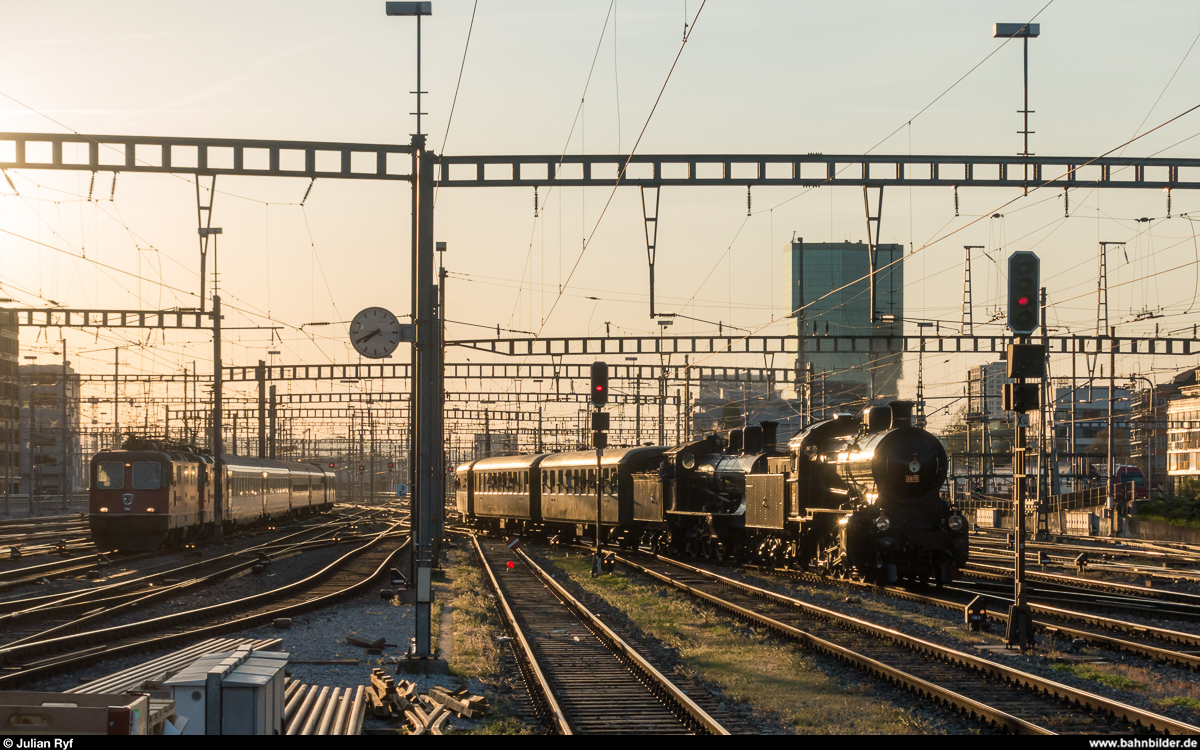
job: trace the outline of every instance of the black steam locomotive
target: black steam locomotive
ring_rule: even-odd
[[[777,449],[774,422],[716,434],[672,448],[648,447],[605,451],[598,471],[594,451],[482,459],[457,468],[457,508],[475,526],[521,534],[583,535],[596,521],[598,495],[605,539],[625,547],[640,546],[713,559],[741,560],[813,570],[885,583],[900,580],[951,581],[967,558],[968,522],[939,496],[949,468],[946,453],[937,437],[912,425],[912,403],[900,401],[870,409],[860,417],[845,414],[810,426],[791,440],[786,451]]]

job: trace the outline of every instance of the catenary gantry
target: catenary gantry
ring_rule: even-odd
[[[611,186],[618,181],[629,186],[805,186],[836,185],[1025,188],[1036,184],[1062,188],[1108,187],[1155,189],[1200,189],[1200,159],[1133,157],[941,155],[867,155],[810,153],[806,154],[700,154],[435,156],[434,182],[440,187]],[[300,141],[0,132],[0,168],[189,174],[413,181],[409,169],[412,145]]]

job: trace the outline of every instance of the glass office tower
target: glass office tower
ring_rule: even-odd
[[[801,343],[796,365],[796,390],[800,395],[810,389],[814,419],[826,418],[839,411],[859,412],[872,401],[885,402],[898,398],[898,383],[902,375],[901,337],[903,329],[903,245],[878,245],[875,260],[876,320],[870,320],[870,249],[865,243],[806,243],[801,239],[794,239],[790,249],[792,314]],[[840,351],[817,351],[810,338],[837,335],[897,337],[891,341],[876,341],[871,350],[863,340],[854,352],[848,344],[839,347]],[[811,383],[807,365],[812,364]]]

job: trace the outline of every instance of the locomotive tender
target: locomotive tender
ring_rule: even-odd
[[[858,577],[881,583],[903,580],[951,581],[968,558],[968,522],[939,495],[948,471],[947,455],[938,437],[912,425],[912,402],[899,401],[869,409],[861,418],[846,414],[812,425],[791,439],[786,451],[776,449],[775,424],[768,422],[672,447],[644,447],[604,451],[598,476],[595,451],[486,458],[458,466],[455,483],[457,509],[476,527],[519,534],[577,536],[596,523],[598,482],[604,533],[608,541],[627,547],[642,545],[654,551],[671,551],[714,559],[745,560]]]
[[[170,450],[108,450],[97,453],[90,462],[89,500],[90,526],[94,543],[101,549],[129,551],[157,549],[162,546],[192,540],[211,529],[214,521],[214,480],[216,469],[213,456]],[[333,472],[313,465],[226,455],[222,461],[225,476],[223,488],[224,506],[223,524],[242,524],[329,509],[335,501]]]

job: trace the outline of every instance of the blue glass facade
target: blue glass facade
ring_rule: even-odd
[[[865,243],[807,243],[798,238],[791,244],[791,304],[801,345],[796,367],[798,385],[804,381],[807,363],[813,363],[813,402],[816,416],[824,416],[832,410],[861,410],[869,400],[890,400],[898,398],[898,382],[903,373],[899,341],[894,344],[895,353],[873,354],[867,352],[809,353],[803,344],[807,337],[828,335],[899,336],[902,332],[903,306],[903,245],[879,245],[876,251],[876,320],[872,322],[870,314],[870,253]]]

